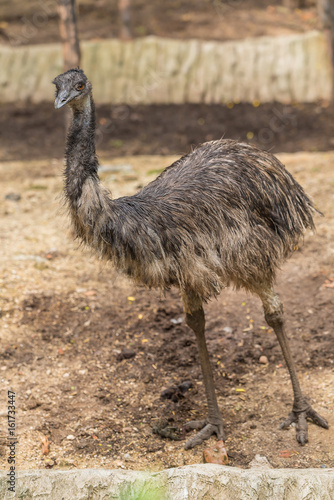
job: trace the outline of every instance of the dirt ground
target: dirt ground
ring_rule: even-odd
[[[62,160],[2,161],[0,167],[1,266],[0,270],[1,296],[0,382],[2,389],[0,399],[0,467],[6,470],[7,389],[15,390],[17,403],[17,462],[20,469],[44,468],[95,467],[154,470],[201,462],[204,445],[189,451],[184,450],[185,434],[181,427],[187,420],[205,417],[206,402],[194,336],[185,325],[180,300],[175,289],[163,296],[157,292],[135,287],[85,250],[78,249],[71,236],[66,215],[61,210]],[[315,409],[330,421],[331,429],[327,431],[309,424],[309,444],[302,448],[295,440],[295,428],[279,431],[279,424],[289,413],[292,400],[291,386],[275,336],[265,323],[259,300],[242,292],[227,290],[218,299],[207,304],[207,341],[213,365],[219,402],[226,426],[226,445],[232,466],[247,466],[256,453],[266,456],[274,467],[334,467],[334,367],[333,363],[334,257],[334,176],[333,169],[334,153],[315,153],[284,154],[279,157],[303,185],[326,217],[317,217],[317,233],[307,233],[303,248],[298,250],[284,266],[278,280],[277,288],[284,302],[288,331],[302,386]],[[175,158],[169,157],[138,156],[117,158],[102,158],[104,182],[112,189],[114,196],[130,194],[153,178]],[[161,398],[162,390],[185,381],[192,381],[192,388],[177,401]],[[162,420],[176,428],[175,433],[179,440],[164,439],[153,432]],[[136,357],[118,360],[124,348],[132,349]],[[46,436],[50,442],[49,455],[42,455],[42,441]],[[267,356],[269,363],[264,365],[258,362],[261,355]]]
[[[99,151],[107,157],[116,156],[159,154],[185,154],[196,144],[225,137],[250,142],[273,152],[322,151],[332,150],[334,146],[334,108],[325,102],[310,104],[296,103],[290,106],[278,103],[261,104],[257,103],[251,104],[206,105],[196,104],[174,105],[129,106],[121,105],[115,106],[97,105],[97,142]],[[39,104],[25,103],[0,105],[0,161],[27,159],[62,158],[64,143],[64,109],[56,113],[52,102]]]
[[[194,38],[224,40],[267,35],[272,36],[303,32],[321,27],[314,1],[310,0],[305,3],[307,8],[290,10],[282,5],[282,1],[274,2],[270,0],[169,0],[165,2],[158,0],[131,0],[132,9],[132,32],[134,37],[153,35],[176,38]],[[59,33],[56,0],[32,0],[28,3],[21,0],[5,0],[0,3],[0,43],[15,46],[29,44],[59,42]],[[119,32],[117,1],[103,0],[78,0],[78,32],[81,40],[117,37]]]

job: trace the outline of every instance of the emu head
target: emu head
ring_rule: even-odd
[[[92,88],[91,84],[88,80],[83,71],[79,69],[71,69],[57,76],[52,83],[56,85],[55,108],[58,109],[67,104],[74,108],[80,108],[84,102],[86,97],[90,92]]]

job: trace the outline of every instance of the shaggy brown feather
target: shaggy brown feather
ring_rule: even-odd
[[[77,236],[85,243],[93,247],[101,257],[112,261],[117,268],[127,274],[138,283],[165,289],[173,285],[182,289],[195,290],[204,301],[220,293],[222,288],[231,285],[255,291],[263,284],[272,285],[276,271],[282,262],[295,248],[307,227],[313,228],[313,205],[300,186],[274,156],[249,145],[229,140],[220,140],[203,144],[166,169],[159,177],[133,196],[113,200],[110,193],[100,184],[95,168],[87,171],[83,181],[81,155],[85,153],[85,147],[77,148],[75,165],[71,161],[71,155],[67,154],[66,185],[75,186],[74,193],[67,187],[66,195]]]
[[[67,138],[65,180],[65,195],[77,237],[86,244],[94,248],[101,257],[112,261],[116,267],[140,284],[166,289],[173,285],[186,290],[194,290],[204,301],[220,293],[222,288],[231,285],[254,291],[272,286],[277,269],[298,243],[306,228],[313,228],[313,204],[302,189],[277,158],[250,145],[228,140],[218,140],[203,144],[171,165],[156,179],[133,196],[113,200],[111,194],[102,186],[98,177],[98,162],[95,152],[95,109],[90,84],[81,70],[71,70],[53,80],[59,92],[60,83],[73,87],[77,80],[85,85],[84,95],[69,101],[73,111],[73,121]]]

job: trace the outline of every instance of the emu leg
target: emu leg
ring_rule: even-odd
[[[208,416],[205,420],[189,422],[186,426],[186,430],[195,429],[203,429],[185,443],[185,449],[190,449],[200,444],[207,439],[213,434],[217,435],[218,439],[224,439],[223,421],[219,410],[215,392],[214,381],[211,367],[205,337],[205,318],[201,300],[198,295],[192,292],[182,293],[184,308],[186,315],[186,321],[188,325],[195,333],[198,347],[199,355],[203,376],[208,405]]]
[[[290,376],[292,384],[294,396],[294,400],[292,410],[287,419],[281,424],[280,429],[287,428],[291,423],[296,422],[296,436],[297,440],[301,445],[305,445],[308,440],[308,432],[307,417],[316,424],[327,429],[328,425],[327,421],[316,412],[312,408],[303,394],[300,387],[298,379],[295,364],[290,349],[287,336],[285,332],[283,313],[283,307],[277,294],[271,289],[260,292],[259,294],[263,304],[266,321],[274,330],[282,350],[283,354]]]

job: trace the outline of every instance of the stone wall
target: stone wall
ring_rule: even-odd
[[[321,33],[313,31],[304,34],[275,37],[264,37],[225,42],[168,39],[150,36],[126,42],[116,39],[82,42],[82,66],[93,83],[96,102],[104,103],[124,103],[133,104],[201,102],[209,103],[248,102],[258,101],[263,102],[277,101],[287,103],[295,101],[312,102],[321,99],[331,99],[331,68],[325,36]],[[16,47],[0,46],[0,102],[30,100],[34,102],[53,99],[54,91],[50,82],[62,69],[61,49],[59,45],[51,45]]]
[[[128,470],[89,469],[69,470],[45,470],[17,471],[15,494],[8,490],[8,482],[7,471],[0,471],[0,498],[4,500],[16,498],[23,500],[72,500],[76,499],[85,500],[200,500],[216,499],[225,500],[334,500],[334,469],[242,469],[211,464],[199,464],[169,469],[153,473]]]

